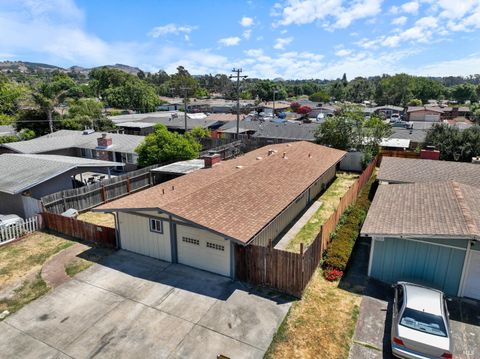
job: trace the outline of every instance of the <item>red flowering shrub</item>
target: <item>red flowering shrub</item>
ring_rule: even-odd
[[[297,112],[298,110],[301,106],[298,102],[292,102],[290,105],[290,107],[293,112]]]
[[[325,279],[329,281],[336,281],[340,279],[343,275],[343,271],[340,270],[335,268],[327,268],[329,269],[325,269],[323,273]]]
[[[312,111],[312,108],[308,106],[301,106],[296,112],[299,114],[307,114]]]

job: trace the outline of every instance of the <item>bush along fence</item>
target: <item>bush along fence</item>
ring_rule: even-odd
[[[235,249],[236,267],[236,278],[257,285],[267,286],[296,297],[301,297],[303,292],[319,264],[325,251],[332,240],[332,236],[345,210],[356,201],[357,197],[372,175],[378,160],[377,156],[369,165],[340,200],[339,204],[334,213],[326,220],[314,241],[304,250],[302,244],[299,253],[290,252],[273,248],[271,244],[266,247],[251,245],[245,247],[236,245]]]
[[[129,194],[154,185],[150,170],[160,165],[153,165],[115,177],[88,186],[62,191],[45,196],[41,198],[42,203],[45,211],[58,214],[62,213],[68,209],[73,208],[79,211],[84,211],[92,208],[104,203]]]
[[[65,217],[58,214],[44,212],[42,215],[44,222],[46,228],[55,232],[62,234],[81,240],[92,242],[101,246],[112,248],[116,248],[116,232],[114,228],[100,226],[72,218]]]
[[[6,227],[0,229],[0,246],[7,243],[11,242],[25,235],[36,231],[42,228],[43,223],[42,221],[42,217],[38,216],[34,216],[23,221],[19,223]]]

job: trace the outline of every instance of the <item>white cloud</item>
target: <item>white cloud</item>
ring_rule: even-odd
[[[427,76],[452,76],[465,75],[470,74],[477,73],[480,66],[480,54],[476,53],[461,59],[455,60],[442,61],[435,63],[419,67],[420,68],[412,69],[411,73],[418,75]]]
[[[404,13],[411,14],[415,14],[419,11],[420,5],[418,1],[414,0],[403,4],[399,6],[392,6],[390,9],[390,13],[395,14]]]
[[[306,24],[318,21],[322,22],[323,26],[329,27],[331,22],[331,28],[345,28],[351,25],[354,21],[375,16],[380,13],[383,0],[357,0],[353,1],[337,0],[287,0],[287,5],[281,9],[280,14],[276,13],[273,15],[280,15],[282,18],[274,25]],[[277,5],[276,10],[279,10]]]
[[[184,34],[188,34],[190,33],[198,27],[186,25],[178,25],[171,23],[166,25],[155,27],[148,33],[148,35],[154,38],[156,38],[167,35],[171,34],[175,35]]]
[[[254,23],[254,22],[253,18],[244,16],[240,21],[240,25],[244,27],[249,27],[253,25]]]
[[[335,54],[336,56],[343,57],[350,55],[352,52],[351,50],[347,49],[340,49],[335,52]]]
[[[241,40],[240,37],[226,37],[228,38],[223,38],[219,40],[218,41],[219,44],[226,46],[235,46],[239,44]]]
[[[398,17],[392,20],[392,24],[397,25],[403,25],[407,22],[408,18],[405,16],[401,16],[399,17]]]
[[[246,39],[250,39],[252,32],[252,30],[250,29],[248,29],[243,32],[243,37]]]
[[[272,46],[276,49],[282,50],[293,41],[293,37],[289,37],[285,38],[277,38],[274,46]]]

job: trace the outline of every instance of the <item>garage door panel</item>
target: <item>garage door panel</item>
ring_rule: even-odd
[[[168,222],[163,221],[163,233],[152,232],[150,229],[149,217],[135,215],[128,213],[119,213],[120,232],[121,240],[121,248],[127,250],[155,258],[171,262],[171,251],[170,236]]]
[[[226,276],[230,276],[230,242],[210,232],[196,228],[181,225],[177,225],[177,238],[178,260],[179,263],[205,270]]]
[[[464,249],[459,249],[423,243],[418,241],[393,238],[385,238],[384,241],[375,240],[371,271],[371,276],[385,282],[392,283],[401,280],[424,282],[443,290],[450,295],[456,295],[458,291],[465,254]]]
[[[466,275],[463,294],[464,296],[480,300],[480,251],[472,250],[470,253],[470,257],[468,265],[466,272]]]

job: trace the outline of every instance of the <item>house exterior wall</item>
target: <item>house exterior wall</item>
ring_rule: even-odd
[[[425,121],[427,117],[431,116],[436,118],[436,121],[440,121],[440,113],[434,111],[430,111],[426,110],[425,111],[421,111],[409,112],[408,117],[409,121]]]
[[[0,193],[0,214],[15,214],[25,219],[25,213],[22,200],[22,195],[20,194],[13,195],[1,192]]]
[[[336,172],[336,164],[330,168],[320,177],[281,213],[258,233],[250,243],[255,245],[264,246],[268,246],[271,240],[274,244],[277,238],[307,206],[311,201],[315,199],[326,186],[334,179]]]
[[[419,282],[440,289],[448,295],[456,296],[459,290],[468,242],[468,239],[418,239],[414,240],[391,237],[387,237],[382,240],[378,239],[372,239],[372,246],[369,269],[369,275],[374,278],[387,283],[393,283],[401,280]]]

